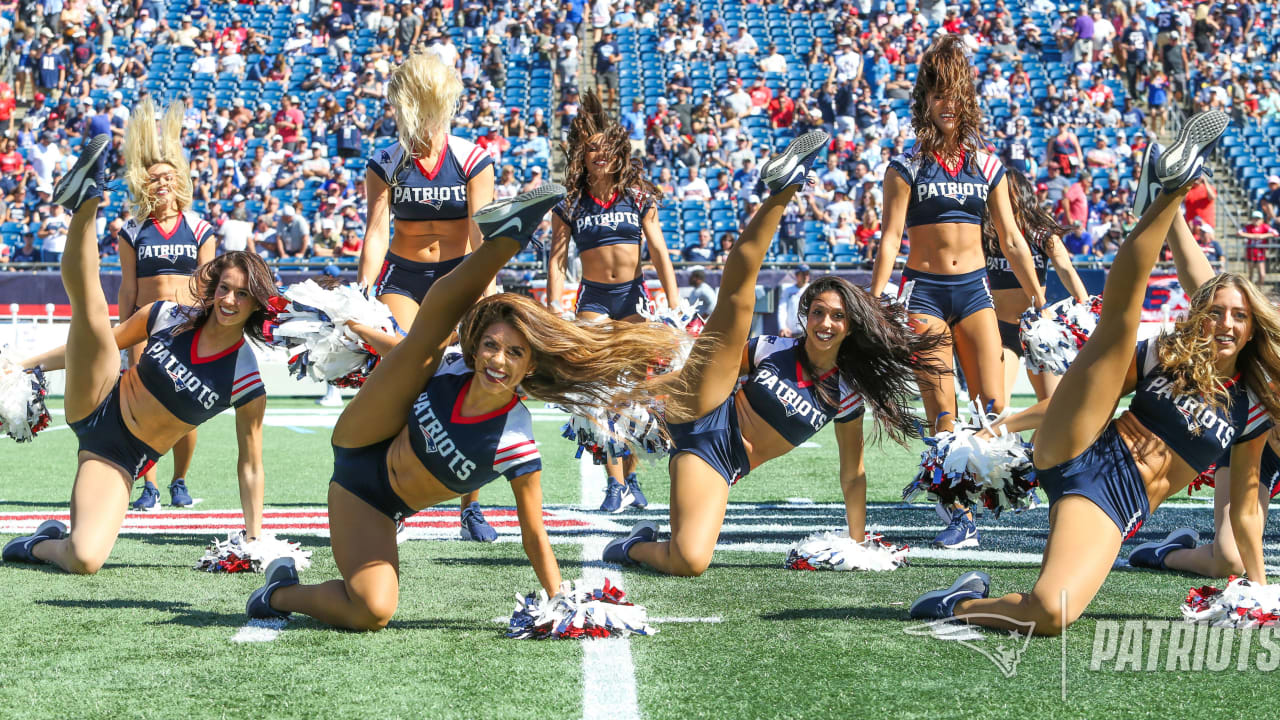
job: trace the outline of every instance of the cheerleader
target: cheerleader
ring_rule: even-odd
[[[230,252],[199,268],[193,278],[192,307],[165,301],[148,304],[113,329],[100,280],[95,218],[106,179],[96,162],[109,143],[109,136],[100,134],[87,143],[80,157],[55,188],[54,201],[74,211],[60,273],[73,310],[67,345],[23,362],[25,368],[66,369],[65,416],[79,441],[78,466],[70,503],[72,530],[57,520],[44,521],[33,535],[13,539],[2,549],[4,562],[51,563],[70,573],[95,574],[108,558],[126,514],[131,484],[196,426],[228,409],[235,408],[239,454],[237,470],[247,538],[261,535],[263,488],[261,432],[266,403],[265,390],[247,337],[261,343],[265,310],[275,290],[270,271],[258,256],[243,252]],[[120,374],[119,351],[147,341],[139,362]]]
[[[604,549],[604,561],[624,565],[643,564],[664,574],[700,576],[710,564],[723,521],[731,486],[759,465],[789,452],[834,419],[840,458],[840,480],[852,540],[864,541],[866,475],[864,466],[862,417],[868,404],[891,436],[901,441],[914,432],[915,422],[910,411],[917,363],[926,363],[945,338],[937,334],[912,332],[904,326],[904,315],[836,276],[817,279],[808,286],[798,305],[803,338],[760,337],[747,340],[754,310],[756,277],[787,205],[804,182],[809,167],[828,139],[826,132],[814,131],[797,138],[785,151],[762,166],[761,178],[772,192],[747,225],[727,259],[717,303],[680,374],[683,382],[672,396],[687,408],[682,411],[667,410],[667,425],[673,445],[669,468],[671,479],[670,541],[659,542],[656,523],[639,522],[628,536],[614,540]],[[928,370],[943,372],[936,364]]]
[[[669,305],[678,303],[678,286],[656,211],[663,193],[645,177],[642,164],[630,160],[631,145],[627,131],[607,116],[596,94],[588,91],[570,127],[567,145],[569,195],[554,211],[547,289],[548,304],[552,311],[560,313],[569,241],[575,244],[582,266],[582,279],[576,303],[576,318],[592,322],[642,322],[636,305],[649,299],[642,269],[641,239],[645,240]],[[607,464],[608,482],[601,512],[622,512],[626,498],[637,508],[648,506],[636,474],[636,458],[630,454],[621,461]]]
[[[1269,381],[1280,373],[1280,314],[1248,280],[1232,273],[1216,276],[1193,293],[1187,318],[1158,338],[1136,341],[1147,282],[1187,192],[1203,170],[1204,159],[1229,122],[1226,114],[1212,110],[1189,119],[1173,145],[1143,169],[1161,188],[1118,253],[1107,278],[1100,321],[1051,398],[1009,419],[1008,430],[1040,426],[1034,456],[1039,481],[1050,500],[1050,529],[1039,578],[1030,592],[988,599],[989,577],[983,572],[966,572],[949,588],[924,594],[910,608],[912,618],[966,618],[969,622],[1010,630],[1032,622],[1036,634],[1057,635],[1080,616],[1108,576],[1123,541],[1133,535],[1156,506],[1181,490],[1225,452],[1231,454],[1230,527],[1248,579],[1265,585],[1258,496],[1260,459],[1279,401]],[[1134,391],[1129,409],[1115,419],[1117,400]]]
[[[195,300],[191,294],[192,280],[197,268],[213,260],[218,246],[209,223],[191,210],[193,192],[188,165],[183,154],[181,141],[184,106],[179,101],[170,105],[162,122],[160,137],[156,137],[156,109],[149,97],[134,108],[124,138],[125,179],[130,195],[131,217],[117,234],[122,280],[118,295],[119,321],[123,325],[140,307],[163,301],[189,306]],[[185,480],[196,442],[196,429],[173,445],[174,472],[169,489],[172,506],[186,507],[193,503]],[[159,493],[155,483],[155,468],[148,469],[140,497],[129,506],[133,510],[151,510],[159,505]],[[141,343],[127,348],[129,365],[138,365],[143,347]]]
[[[448,133],[463,87],[456,70],[444,64],[435,53],[416,52],[392,72],[387,87],[388,105],[394,109],[398,140],[390,146],[375,150],[367,166],[368,227],[359,262],[359,281],[388,306],[399,327],[410,327],[431,285],[461,263],[481,238],[471,216],[494,199],[493,159],[483,148]],[[492,542],[498,535],[481,513],[477,493],[466,493],[461,502],[461,539]],[[382,356],[400,339],[392,336],[370,337],[370,331],[354,328]],[[390,234],[390,218],[395,219],[395,235]]]
[[[266,569],[266,583],[249,597],[246,609],[251,618],[285,617],[299,611],[336,627],[372,631],[386,626],[398,606],[399,584],[395,522],[505,476],[515,495],[523,547],[542,588],[552,595],[562,579],[543,521],[540,456],[532,431],[532,419],[519,394],[557,403],[610,405],[637,395],[652,396],[649,386],[670,380],[646,377],[653,362],[671,362],[682,343],[677,331],[655,323],[607,329],[568,323],[527,298],[503,293],[476,302],[498,270],[526,245],[546,212],[564,196],[564,188],[548,183],[530,192],[480,210],[473,216],[488,238],[452,272],[434,284],[424,302],[432,311],[418,314],[406,337],[383,359],[341,415],[333,433],[334,473],[329,488],[329,517],[334,558],[343,578],[316,585],[300,585],[292,558],[277,559]],[[444,353],[456,326],[462,353]]]
[[[1064,286],[1077,302],[1088,303],[1088,292],[1071,263],[1071,256],[1059,239],[1064,230],[1038,202],[1032,184],[1018,170],[1008,169],[1009,198],[1015,222],[1026,240],[1033,254],[1037,284],[1043,287],[1046,279],[1046,265],[1050,261]],[[1031,299],[1018,281],[1001,251],[989,212],[984,216],[983,231],[987,278],[996,315],[1003,352],[1004,380],[1004,405],[1009,404],[1023,352],[1019,329],[1020,315],[1033,305]],[[1059,379],[1051,373],[1027,373],[1039,401],[1050,397]]]
[[[913,93],[912,126],[918,141],[908,153],[893,157],[885,174],[882,238],[873,269],[871,292],[877,296],[887,287],[899,251],[904,225],[911,244],[898,295],[916,329],[950,336],[953,346],[939,347],[933,360],[950,370],[953,347],[968,385],[969,395],[983,407],[1001,413],[1006,401],[1000,332],[986,276],[982,227],[984,217],[989,215],[1001,251],[1017,281],[1035,308],[1043,304],[1044,293],[1036,276],[1034,258],[1016,223],[1002,161],[980,148],[981,115],[972,78],[972,67],[958,36],[942,37],[924,54]],[[956,411],[953,380],[947,375],[918,375],[919,387],[931,432],[951,431]],[[958,506],[952,510],[951,523],[932,543],[943,548],[977,547],[980,537],[969,510]]]

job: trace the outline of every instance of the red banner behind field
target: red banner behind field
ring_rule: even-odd
[[[1185,315],[1189,306],[1188,297],[1181,287],[1175,275],[1152,275],[1149,279],[1142,312],[1142,322],[1164,322],[1178,319]]]

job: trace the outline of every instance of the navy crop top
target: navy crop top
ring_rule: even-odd
[[[443,484],[456,491],[469,492],[490,482],[501,475],[510,480],[542,469],[541,458],[533,437],[531,415],[517,396],[508,405],[487,415],[465,417],[460,414],[464,399],[474,377],[474,371],[467,368],[461,353],[450,353],[443,358],[439,367],[413,405],[408,420],[410,444],[415,454],[429,472]]]
[[[1172,451],[1198,473],[1204,471],[1218,460],[1232,445],[1254,439],[1271,428],[1273,421],[1252,391],[1237,377],[1228,383],[1228,398],[1224,407],[1213,409],[1200,397],[1185,395],[1174,397],[1171,393],[1172,380],[1160,370],[1156,349],[1156,339],[1140,341],[1137,346],[1137,384],[1129,409],[1141,424],[1166,443]]]
[[[1008,261],[1004,256],[1002,250],[998,247],[986,256],[986,267],[990,290],[1002,290],[1020,288],[1021,286]],[[1043,287],[1047,277],[1048,258],[1036,246],[1028,243],[1032,253],[1036,274],[1039,284]]]
[[[469,217],[467,183],[493,164],[492,158],[486,150],[466,140],[449,135],[435,168],[431,169],[424,167],[419,159],[408,157],[398,141],[388,147],[376,150],[366,166],[389,186],[391,214],[395,219],[415,221],[436,220],[455,220]]]
[[[171,302],[156,302],[152,306],[147,319],[148,341],[136,369],[143,386],[183,423],[198,425],[229,408],[237,408],[266,393],[252,349],[242,338],[230,348],[209,357],[198,357],[197,349],[202,327],[180,332],[174,332],[193,309]]]
[[[643,193],[627,191],[615,194],[607,203],[588,195],[580,198],[575,207],[570,208],[567,200],[562,200],[552,211],[570,227],[572,238],[580,253],[600,247],[617,244],[630,244],[639,245],[643,233],[642,220],[651,207],[650,197]]]
[[[964,155],[956,172],[951,174],[933,157],[924,158],[913,150],[890,159],[890,166],[912,187],[905,224],[909,228],[919,225],[954,223],[981,224],[985,213],[988,194],[1004,177],[1005,169],[998,157],[984,151]]]
[[[193,275],[197,269],[199,248],[212,237],[212,226],[194,212],[186,211],[181,214],[172,232],[166,235],[161,227],[151,218],[147,218],[140,226],[134,218],[128,220],[118,233],[118,239],[133,249],[136,256],[136,277],[143,278],[164,275]]]
[[[833,418],[839,423],[861,418],[864,413],[863,398],[840,379],[838,383],[839,408],[834,408],[822,402],[812,380],[804,380],[798,356],[798,349],[804,338],[784,338],[765,336],[751,339],[748,344],[748,374],[738,381],[751,408],[793,446],[797,446],[808,440]],[[834,383],[837,370],[833,368],[821,377],[817,382]]]

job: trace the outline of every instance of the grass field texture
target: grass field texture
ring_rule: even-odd
[[[919,593],[949,584],[964,569],[986,569],[993,577],[993,594],[1026,589],[1034,582],[1048,523],[1045,509],[981,520],[981,553],[942,553],[923,550],[941,525],[931,507],[899,505],[900,490],[913,474],[920,450],[887,444],[868,448],[870,523],[892,540],[919,548],[909,567],[885,574],[789,572],[781,568],[786,546],[812,532],[843,527],[834,438],[829,428],[801,448],[747,476],[735,489],[713,568],[700,579],[667,578],[640,570],[620,571],[622,586],[657,619],[658,635],[604,643],[512,641],[502,635],[516,595],[536,588],[509,512],[514,499],[501,482],[481,492],[503,541],[485,546],[448,539],[456,536],[456,507],[416,518],[415,539],[401,545],[401,597],[396,617],[384,632],[368,634],[335,631],[306,618],[295,618],[270,642],[232,642],[245,625],[244,600],[262,580],[256,575],[212,575],[191,570],[217,527],[123,534],[107,566],[96,577],[72,577],[42,567],[0,566],[0,717],[13,718],[81,717],[460,718],[626,717],[665,718],[1162,717],[1218,712],[1271,716],[1270,674],[1256,670],[1123,672],[1090,669],[1099,622],[1176,619],[1187,588],[1208,582],[1187,576],[1118,568],[1082,620],[1066,634],[1064,702],[1062,639],[1030,639],[1011,678],[975,648],[1019,645],[992,632],[966,644],[914,634],[905,609]],[[667,479],[662,465],[641,469],[651,509],[603,517],[583,503],[582,468],[552,415],[537,414],[548,514],[565,521],[551,531],[565,578],[618,571],[599,564],[596,547],[640,518],[666,520]],[[268,511],[323,510],[331,462],[328,427],[336,415],[303,401],[271,400],[264,437]],[[76,442],[59,418],[33,444],[0,446],[0,525],[34,528],[39,516],[67,511]],[[201,504],[185,512],[193,521],[212,510],[238,510],[233,418],[226,414],[202,427],[189,485]],[[1161,508],[1132,542],[1146,542],[1184,524],[1212,536],[1210,505],[1191,500]],[[275,532],[314,551],[306,582],[337,577],[326,537],[281,527]],[[1267,558],[1276,552],[1275,526],[1268,524]],[[168,482],[168,460],[160,465],[161,484]]]

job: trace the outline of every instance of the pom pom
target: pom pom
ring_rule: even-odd
[[[1101,297],[1093,296],[1087,304],[1083,304],[1070,297],[1049,306],[1043,314],[1032,309],[1022,314],[1020,322],[1020,334],[1028,369],[1037,374],[1045,372],[1056,375],[1064,374],[1095,328],[1101,313]]]
[[[354,322],[388,333],[396,333],[394,321],[386,305],[370,297],[354,283],[325,290],[311,279],[289,287],[283,294],[283,300],[272,301],[268,322],[264,329],[272,345],[286,348],[290,351],[289,366],[291,374],[300,379],[306,377],[344,387],[360,387],[378,361],[376,353],[345,325]]]
[[[267,535],[247,541],[242,530],[228,535],[225,541],[213,539],[193,569],[209,572],[263,572],[268,564],[277,557],[291,556],[299,573],[310,567],[311,551],[302,550],[299,544]]]
[[[669,449],[668,439],[654,409],[634,403],[619,411],[590,407],[575,408],[568,422],[562,426],[562,436],[578,444],[577,458],[584,452],[590,453],[595,464],[603,464],[630,455],[651,460],[659,459],[665,456]]]
[[[1031,458],[1031,445],[999,425],[1000,417],[990,417],[974,412],[967,423],[957,423],[953,431],[940,433],[924,440],[928,447],[922,454],[920,469],[916,477],[903,491],[903,500],[909,500],[922,492],[927,492],[929,497],[948,506],[958,503],[968,506],[979,505],[993,511],[998,516],[1005,509],[1024,510],[1034,505],[1035,473]],[[977,432],[986,429],[991,438],[978,437]]]
[[[658,631],[649,625],[646,608],[625,601],[625,593],[610,584],[606,577],[602,585],[583,581],[563,583],[554,597],[548,598],[544,590],[516,598],[516,605],[508,625],[507,637],[519,639],[627,637],[631,635],[652,635]]]
[[[825,532],[808,536],[790,547],[783,567],[793,570],[825,570],[848,571],[855,570],[890,571],[907,564],[908,546],[897,547],[883,540],[883,536],[867,534],[865,542],[856,542],[846,534]]]
[[[1212,464],[1205,470],[1196,476],[1188,486],[1187,493],[1190,497],[1194,492],[1204,487],[1216,488],[1215,475],[1217,468],[1216,464]]]
[[[24,370],[7,345],[0,352],[0,430],[19,442],[27,442],[50,424],[50,416],[44,400],[47,395],[47,382],[43,372],[38,368],[28,371]]]
[[[1243,629],[1276,625],[1280,618],[1280,585],[1257,585],[1244,578],[1232,577],[1223,591],[1211,586],[1190,589],[1181,609],[1182,615],[1187,622],[1208,624],[1213,626]]]

